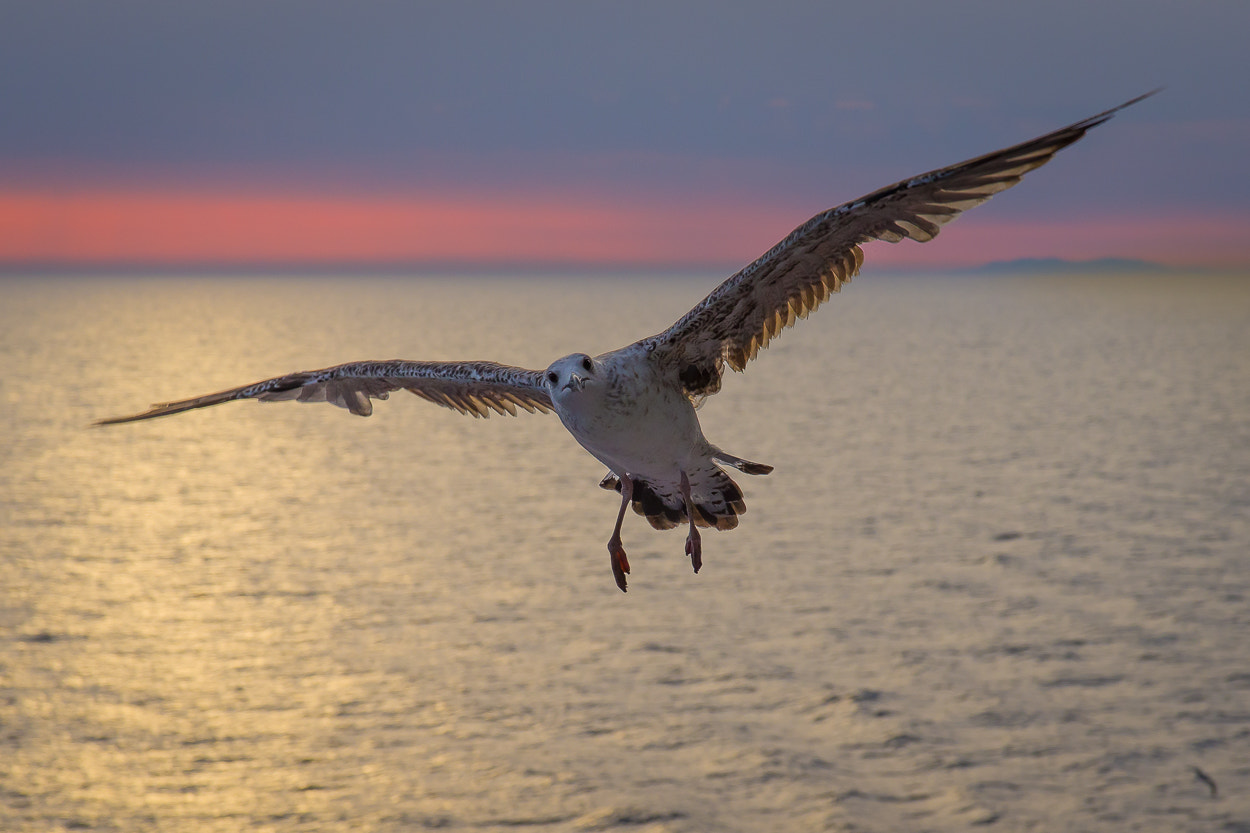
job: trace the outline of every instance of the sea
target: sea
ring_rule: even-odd
[[[606,551],[618,497],[596,487],[605,471],[547,414],[472,419],[398,391],[366,420],[325,404],[239,402],[143,423],[93,428],[92,421],[285,373],[363,359],[487,359],[539,369],[568,352],[602,353],[665,329],[716,285],[719,274],[4,277],[0,285],[0,831],[32,831],[628,831],[632,833],[1030,831],[1250,833],[1250,276],[1201,273],[875,274],[868,272],[775,342],[699,410],[708,439],[734,454],[776,466],[768,477],[737,476],[749,507],[738,530],[703,534],[703,570],[692,572],[680,529],[660,533],[630,513],[622,535],[633,570],[627,595],[615,588]]]

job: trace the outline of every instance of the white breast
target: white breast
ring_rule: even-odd
[[[565,426],[583,447],[619,475],[626,474],[676,481],[680,470],[693,468],[694,461],[708,457],[709,447],[704,438],[693,406],[682,391],[657,376],[650,363],[641,356],[622,355],[605,360],[593,381],[579,391],[558,392],[553,398],[556,411]]]

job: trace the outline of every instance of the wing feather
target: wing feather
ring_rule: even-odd
[[[99,420],[98,425],[116,424],[169,415],[237,400],[328,402],[360,416],[372,414],[372,399],[385,400],[393,390],[406,390],[435,404],[478,417],[486,417],[493,413],[516,416],[519,408],[529,412],[549,412],[553,408],[540,372],[488,362],[419,362],[396,360],[392,361],[350,363],[313,371],[298,372],[211,394],[152,406],[149,410],[135,415]]]
[[[1047,163],[1058,151],[1079,140],[1090,129],[1107,121],[1118,111],[1150,96],[1153,92],[1043,136],[951,166],[908,179],[814,216],[754,262],[724,282],[669,329],[640,343],[654,358],[675,371],[692,399],[719,391],[725,364],[738,372],[784,329],[808,315],[855,276],[864,262],[861,244],[874,240],[896,243],[906,239],[927,243],[958,215],[1019,182],[1023,175]]]

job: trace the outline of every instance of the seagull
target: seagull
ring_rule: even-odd
[[[745,510],[744,493],[724,469],[730,468],[749,475],[768,475],[773,467],[732,455],[705,439],[695,408],[720,389],[726,368],[739,372],[784,329],[807,316],[856,275],[864,262],[862,243],[932,240],[954,217],[1010,187],[1121,110],[1149,96],[1152,92],[1043,136],[893,184],[810,218],[759,258],[726,280],[667,330],[598,356],[579,352],[558,359],[541,371],[483,361],[362,361],[284,375],[211,394],[159,404],[142,413],[96,421],[101,426],[161,417],[237,400],[329,402],[362,417],[371,415],[373,399],[386,400],[391,391],[406,390],[430,402],[476,417],[554,411],[576,442],[610,469],[599,485],[620,495],[620,506],[607,548],[616,585],[625,592],[630,565],[620,535],[629,506],[658,530],[687,525],[685,551],[696,574],[702,566],[701,528],[734,529]]]

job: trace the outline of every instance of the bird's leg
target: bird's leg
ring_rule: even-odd
[[[622,500],[613,534],[607,545],[610,556],[612,571],[618,587],[625,593],[627,589],[626,574],[630,572],[630,567],[620,537],[624,516],[632,498],[633,486],[633,479],[626,474],[620,477]]]
[[[682,470],[680,482],[681,493],[684,500],[689,522],[689,531],[685,546],[685,552],[690,557],[694,572],[698,573],[702,565],[701,556],[701,546],[700,535],[696,527],[695,518],[695,509],[692,498],[690,484],[687,474]]]

